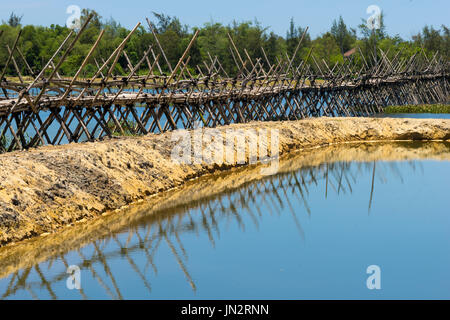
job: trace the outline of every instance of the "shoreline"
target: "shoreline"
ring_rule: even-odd
[[[193,179],[210,174],[242,166],[242,164],[178,164],[173,162],[170,157],[175,142],[171,140],[172,132],[161,134],[152,134],[141,137],[124,137],[107,139],[103,141],[55,146],[47,146],[27,151],[7,153],[0,156],[0,246],[38,236],[55,233],[66,226],[73,225],[104,215],[112,215],[114,211],[149,197],[157,196],[163,192],[183,186]],[[204,129],[204,134],[210,134],[218,130],[223,133],[228,129],[248,129],[263,128],[279,130],[279,152],[281,156],[303,149],[310,149],[321,146],[351,142],[392,141],[450,141],[450,120],[432,119],[354,118],[318,118],[294,121],[272,122],[256,122]],[[247,155],[244,165],[250,163]],[[230,151],[236,153],[238,148]]]

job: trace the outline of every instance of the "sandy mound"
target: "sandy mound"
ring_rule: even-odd
[[[24,152],[17,152],[0,155],[0,246],[44,233],[51,233],[64,226],[85,218],[93,218],[105,212],[113,210],[150,195],[179,186],[191,179],[205,174],[235,166],[239,157],[235,157],[234,163],[222,164],[213,163],[181,164],[175,162],[171,156],[179,141],[173,139],[173,132],[156,135],[152,134],[142,137],[127,137],[110,139],[92,143],[72,144],[61,146],[48,146]],[[366,118],[319,118],[307,120],[279,122],[256,122],[245,124],[236,124],[213,129],[202,129],[203,136],[227,135],[227,130],[244,130],[250,140],[256,129],[277,129],[279,134],[279,153],[284,154],[290,151],[336,143],[356,141],[399,140],[450,140],[450,120],[420,119]],[[224,153],[234,154],[246,146],[223,144]],[[215,153],[211,152],[203,158],[208,162]],[[247,153],[244,163],[249,163],[249,157]],[[263,146],[270,150],[270,143]]]

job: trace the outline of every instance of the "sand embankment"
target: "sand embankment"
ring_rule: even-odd
[[[22,240],[41,234],[50,233],[83,219],[90,219],[128,204],[135,201],[184,184],[188,180],[208,173],[233,167],[233,165],[201,164],[178,164],[171,159],[172,149],[180,142],[174,141],[171,132],[163,134],[140,137],[122,137],[92,143],[72,144],[61,146],[48,146],[24,152],[17,152],[0,155],[0,245]],[[298,121],[253,123],[234,125],[213,129],[204,129],[203,134],[207,136],[216,134],[218,129],[223,135],[229,129],[250,129],[259,128],[278,129],[280,153],[336,143],[356,141],[423,140],[450,140],[450,120],[420,119],[320,118]],[[443,152],[443,157],[448,160],[448,152]],[[241,145],[230,151],[235,152]]]

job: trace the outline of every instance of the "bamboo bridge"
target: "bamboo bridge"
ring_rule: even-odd
[[[384,107],[391,105],[448,103],[449,62],[436,53],[430,60],[422,51],[405,58],[398,51],[392,59],[381,49],[379,62],[374,56],[365,58],[360,49],[342,63],[330,66],[323,60],[318,62],[311,48],[306,57],[297,66],[294,62],[307,29],[301,38],[292,56],[277,57],[276,61],[270,61],[261,47],[261,58],[252,58],[245,49],[240,51],[229,34],[230,53],[238,71],[233,75],[227,74],[217,56],[208,55],[208,59],[196,67],[195,76],[188,67],[190,59],[189,52],[198,35],[198,29],[174,68],[170,63],[149,20],[146,19],[154,36],[156,45],[147,49],[137,64],[133,65],[125,50],[125,46],[140,24],[136,25],[113,52],[100,63],[92,57],[105,32],[102,30],[73,77],[63,77],[58,72],[93,17],[89,17],[78,32],[71,31],[39,73],[31,68],[19,46],[20,32],[14,42],[7,46],[9,54],[7,61],[0,62],[0,153],[45,145],[56,145],[73,142],[90,141],[116,135],[158,133],[181,128],[190,129],[200,125],[209,127],[253,121],[294,120],[319,116],[368,116],[382,112]],[[120,76],[113,74],[119,58],[126,58],[128,75]],[[82,77],[88,64],[93,61],[98,66],[92,78]],[[362,67],[356,67],[356,55],[363,63]],[[15,70],[15,74],[6,74],[8,68]]]

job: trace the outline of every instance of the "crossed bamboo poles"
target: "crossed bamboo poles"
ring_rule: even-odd
[[[0,143],[0,152],[25,149],[41,145],[93,140],[118,133],[145,134],[152,132],[162,132],[179,128],[192,128],[199,120],[206,127],[240,122],[289,119],[293,120],[318,116],[366,116],[381,112],[384,106],[392,104],[448,102],[448,63],[436,52],[430,60],[422,50],[409,57],[403,57],[401,49],[389,60],[389,53],[380,49],[381,63],[374,64],[375,57],[364,57],[360,49],[349,59],[331,66],[315,57],[314,48],[310,49],[305,59],[295,66],[303,40],[308,29],[303,33],[292,55],[286,53],[270,62],[263,47],[260,58],[252,58],[246,49],[240,51],[229,33],[230,52],[236,71],[235,75],[228,74],[217,56],[212,56],[208,51],[206,60],[195,66],[197,74],[193,75],[188,67],[190,60],[189,53],[199,33],[195,32],[175,67],[171,65],[154,29],[147,18],[147,22],[155,40],[156,46],[148,48],[134,66],[124,48],[141,23],[133,28],[114,51],[105,59],[97,60],[94,55],[104,34],[102,30],[73,77],[65,78],[58,72],[93,17],[89,16],[78,33],[70,32],[40,72],[33,70],[27,62],[19,45],[20,31],[11,46],[7,46],[9,55],[0,75]],[[125,57],[128,72],[126,76],[115,75],[114,71],[120,57]],[[93,59],[97,68],[90,79],[80,78],[87,66]],[[13,67],[18,82],[7,80],[5,76],[9,67]],[[19,65],[33,80],[27,83]],[[356,67],[358,59],[362,61],[362,67]],[[56,124],[57,132],[53,133],[51,128]],[[165,65],[168,74],[163,73]]]
[[[124,294],[120,287],[120,281],[111,266],[111,261],[120,257],[142,282],[150,297],[152,293],[151,279],[157,276],[159,271],[155,255],[163,244],[173,256],[192,291],[196,292],[197,286],[188,266],[188,249],[184,246],[182,238],[184,233],[206,234],[213,248],[221,235],[221,228],[235,222],[244,233],[247,223],[252,223],[257,230],[265,215],[278,216],[283,212],[290,213],[299,235],[299,241],[303,241],[307,236],[304,231],[293,200],[301,204],[308,216],[313,215],[308,199],[311,189],[323,184],[325,188],[324,197],[328,197],[332,189],[337,195],[353,193],[354,185],[358,180],[358,176],[364,172],[375,172],[375,163],[358,163],[338,162],[321,164],[317,167],[304,167],[298,170],[267,177],[262,180],[249,183],[234,190],[228,190],[220,194],[165,210],[145,217],[140,223],[134,223],[124,232],[115,233],[93,241],[88,245],[72,248],[70,252],[59,252],[45,262],[17,271],[10,275],[4,292],[0,294],[0,299],[7,299],[22,291],[27,292],[31,298],[38,299],[37,290],[44,290],[51,299],[57,299],[56,283],[64,282],[68,275],[65,271],[72,262],[75,254],[79,260],[78,264],[82,269],[84,274],[88,273],[111,299],[124,299]],[[402,180],[401,174],[393,162],[384,166],[395,172],[396,176]],[[145,257],[145,265],[134,260],[134,253]],[[372,177],[369,208],[373,198],[375,173]],[[81,299],[88,299],[87,293],[83,289],[78,291]],[[62,264],[64,271],[52,272],[53,265],[59,270]],[[264,207],[265,213],[260,209]]]

